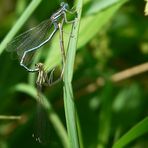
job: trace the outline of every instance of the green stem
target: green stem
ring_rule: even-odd
[[[71,34],[73,37],[70,38],[67,53],[67,57],[65,66],[64,79],[63,77],[64,83],[64,103],[66,119],[68,134],[70,142],[70,147],[73,148],[77,148],[82,147],[80,140],[80,135],[78,129],[79,129],[77,124],[78,124],[76,111],[75,108],[73,92],[72,87],[71,80],[72,82],[73,72],[74,62],[75,58],[77,42],[79,28],[81,15],[82,5],[82,0],[78,0],[76,8],[78,15],[78,17],[73,25],[72,31]]]

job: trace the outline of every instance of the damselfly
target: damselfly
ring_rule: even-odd
[[[20,65],[30,72],[35,72],[39,70],[40,69],[36,68],[32,69],[33,68],[28,67],[28,63],[31,61],[32,57],[37,49],[38,49],[50,41],[57,31],[59,30],[60,34],[60,45],[62,56],[62,63],[64,63],[66,57],[63,44],[63,40],[62,36],[63,26],[64,23],[72,23],[76,20],[68,21],[67,18],[67,13],[71,13],[71,14],[75,13],[69,10],[68,9],[68,4],[63,2],[62,2],[60,6],[61,6],[50,18],[42,22],[37,26],[27,31],[16,37],[13,41],[8,44],[7,49],[9,51],[16,51],[20,61]],[[62,70],[64,67],[65,66],[62,66]],[[50,29],[53,27],[53,30]],[[63,70],[61,71],[63,72]]]
[[[38,63],[37,65],[36,63],[36,68],[38,68],[38,74],[36,82],[37,88],[37,130],[35,130],[36,132],[32,135],[34,139],[40,143],[44,144],[48,141],[49,137],[49,130],[48,132],[49,126],[49,122],[47,114],[45,105],[44,104],[45,99],[44,101],[43,97],[42,92],[42,87],[44,86],[48,86],[46,85],[50,86],[54,83],[52,83],[52,78],[53,70],[52,70],[49,78],[48,80],[48,76],[46,72],[43,64],[42,63]]]

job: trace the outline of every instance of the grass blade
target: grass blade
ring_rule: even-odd
[[[78,131],[78,127],[77,123],[78,123],[77,119],[77,115],[75,110],[74,99],[72,87],[71,80],[72,82],[73,72],[74,62],[75,58],[77,42],[79,27],[81,15],[82,5],[82,0],[78,0],[77,3],[76,10],[78,14],[78,17],[73,26],[71,34],[75,37],[72,37],[70,38],[67,52],[67,56],[65,68],[64,77],[64,102],[65,110],[66,120],[68,132],[68,134],[70,142],[70,147],[73,148],[77,148],[82,147],[80,143],[83,143],[81,142],[80,141],[80,137]]]
[[[125,134],[118,140],[117,141],[113,146],[113,148],[122,148],[124,147],[131,142],[137,138],[148,132],[148,117],[145,118],[145,119],[140,122],[129,131]]]

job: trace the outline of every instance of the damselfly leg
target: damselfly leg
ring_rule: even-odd
[[[55,68],[54,67],[51,71],[47,72],[49,73],[49,77],[44,67],[43,63],[38,63],[37,65],[36,63],[36,67],[38,70],[38,75],[36,83],[38,88],[41,88],[38,90],[41,90],[42,86],[50,86],[54,85],[59,82],[62,78],[63,69],[60,76],[60,77],[54,81],[53,79],[54,75]]]

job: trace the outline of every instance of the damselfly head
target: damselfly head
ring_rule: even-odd
[[[40,70],[43,70],[44,68],[44,67],[43,63],[39,63],[35,64],[36,68]]]
[[[62,7],[66,10],[69,9],[69,5],[67,3],[63,2],[59,5]]]

